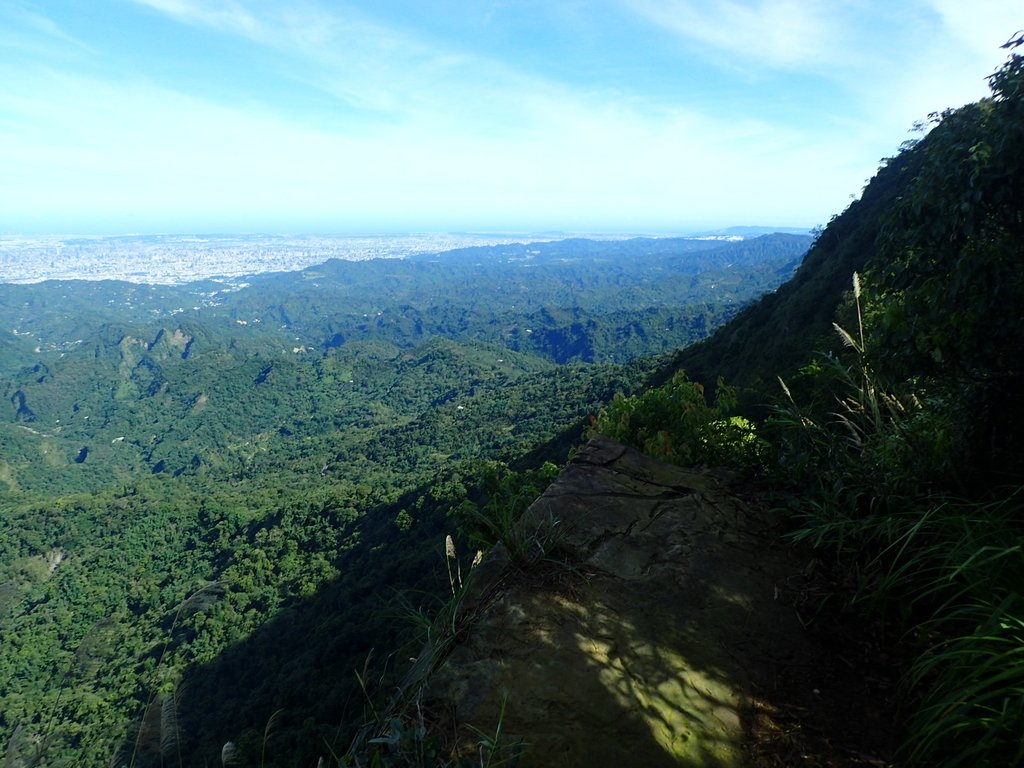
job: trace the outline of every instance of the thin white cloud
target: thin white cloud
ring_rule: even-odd
[[[17,2],[0,8],[0,51],[7,50],[60,59],[68,59],[85,54],[93,55],[97,52],[90,45],[68,33],[49,17]]]
[[[991,62],[1002,58],[997,52],[999,47],[1009,39],[1015,32],[1024,28],[1024,3],[1016,0],[930,0],[929,4],[941,19],[945,34],[963,48],[971,52],[982,62]]]
[[[680,36],[714,48],[744,62],[755,62],[762,66],[785,69],[799,68],[828,61],[845,34],[843,22],[845,2],[838,0],[758,0],[754,3],[737,0],[625,0],[626,4],[636,13]]]
[[[130,0],[136,3],[171,16],[181,22],[197,26],[207,26],[257,39],[263,38],[267,31],[259,19],[241,3],[234,0],[215,0],[211,2],[203,2],[199,0]]]

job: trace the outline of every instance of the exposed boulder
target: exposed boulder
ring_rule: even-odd
[[[779,543],[778,523],[769,512],[746,503],[726,486],[725,477],[663,464],[600,436],[592,440],[522,518],[523,532],[545,538],[555,530],[555,548],[548,556],[520,569],[501,546],[484,559],[467,596],[467,609],[476,611],[469,630],[428,682],[426,701],[456,731],[463,755],[478,749],[482,734],[494,734],[500,721],[503,744],[522,743],[521,766],[737,766],[747,763],[752,713],[788,673],[821,680],[806,690],[807,697],[845,695],[843,690],[831,690],[825,653],[806,632],[791,604],[782,598],[796,567],[791,551]]]

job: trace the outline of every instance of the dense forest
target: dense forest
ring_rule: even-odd
[[[314,765],[321,754],[344,752],[368,702],[354,673],[388,675],[398,648],[415,637],[416,621],[447,590],[442,543],[450,533],[469,554],[467,538],[482,532],[457,512],[502,494],[523,499],[542,490],[545,460],[563,461],[589,416],[617,392],[633,393],[668,352],[702,338],[760,295],[776,288],[795,270],[812,238],[780,233],[739,242],[691,239],[579,240],[471,249],[389,260],[333,261],[299,272],[170,286],[74,281],[0,286],[3,409],[0,424],[0,630],[0,732],[8,766],[212,763],[229,740],[244,764]],[[264,731],[273,721],[274,743],[265,750]]]

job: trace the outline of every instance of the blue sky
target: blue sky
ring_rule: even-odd
[[[739,224],[817,226],[845,208],[884,157],[894,154],[916,119],[987,95],[985,78],[1006,58],[999,46],[1024,25],[1021,0],[378,0],[373,2],[314,0],[4,0],[0,5],[0,234],[30,233],[524,231],[681,232]]]

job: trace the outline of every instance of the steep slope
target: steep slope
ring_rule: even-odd
[[[852,274],[865,268],[875,254],[882,216],[895,202],[921,167],[927,143],[926,139],[916,147],[893,158],[883,166],[865,188],[861,197],[828,224],[808,252],[793,278],[740,313],[705,340],[681,351],[660,379],[667,380],[675,370],[684,369],[693,379],[710,380],[722,375],[731,384],[757,389],[806,362],[813,351],[832,346],[832,323],[844,292],[849,290]]]
[[[761,429],[770,444],[771,475],[791,513],[792,537],[814,548],[833,576],[823,595],[902,640],[887,656],[901,658],[910,712],[899,755],[901,765],[962,767],[1024,765],[1024,589],[1024,474],[1021,340],[1024,335],[1024,282],[1020,268],[1024,254],[1024,56],[1016,54],[989,80],[993,95],[976,104],[935,114],[929,135],[883,167],[859,200],[827,227],[794,279],[693,349],[683,351],[674,362],[705,381],[719,375],[746,388],[748,403],[768,401],[776,374],[798,381]],[[1004,47],[1024,47],[1024,31]],[[839,335],[828,329],[835,318]]]

